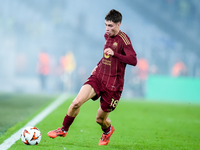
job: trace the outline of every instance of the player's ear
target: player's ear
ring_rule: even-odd
[[[117,26],[120,27],[121,23],[119,22],[118,21]]]

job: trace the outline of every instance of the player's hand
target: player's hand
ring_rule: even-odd
[[[114,55],[114,51],[110,48],[106,48],[104,51],[104,55],[105,54],[112,56]]]

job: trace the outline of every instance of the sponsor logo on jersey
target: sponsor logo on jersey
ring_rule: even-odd
[[[111,61],[109,60],[103,59],[102,63],[106,65],[112,66],[111,65]]]

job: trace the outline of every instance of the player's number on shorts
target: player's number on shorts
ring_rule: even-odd
[[[119,101],[119,100],[112,99],[111,105],[110,106],[114,108],[116,107]]]

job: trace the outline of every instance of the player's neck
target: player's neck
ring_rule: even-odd
[[[120,32],[120,30],[118,30],[114,36],[117,36]]]
[[[110,37],[114,37],[117,36],[120,32],[120,30],[119,30],[112,36]]]

